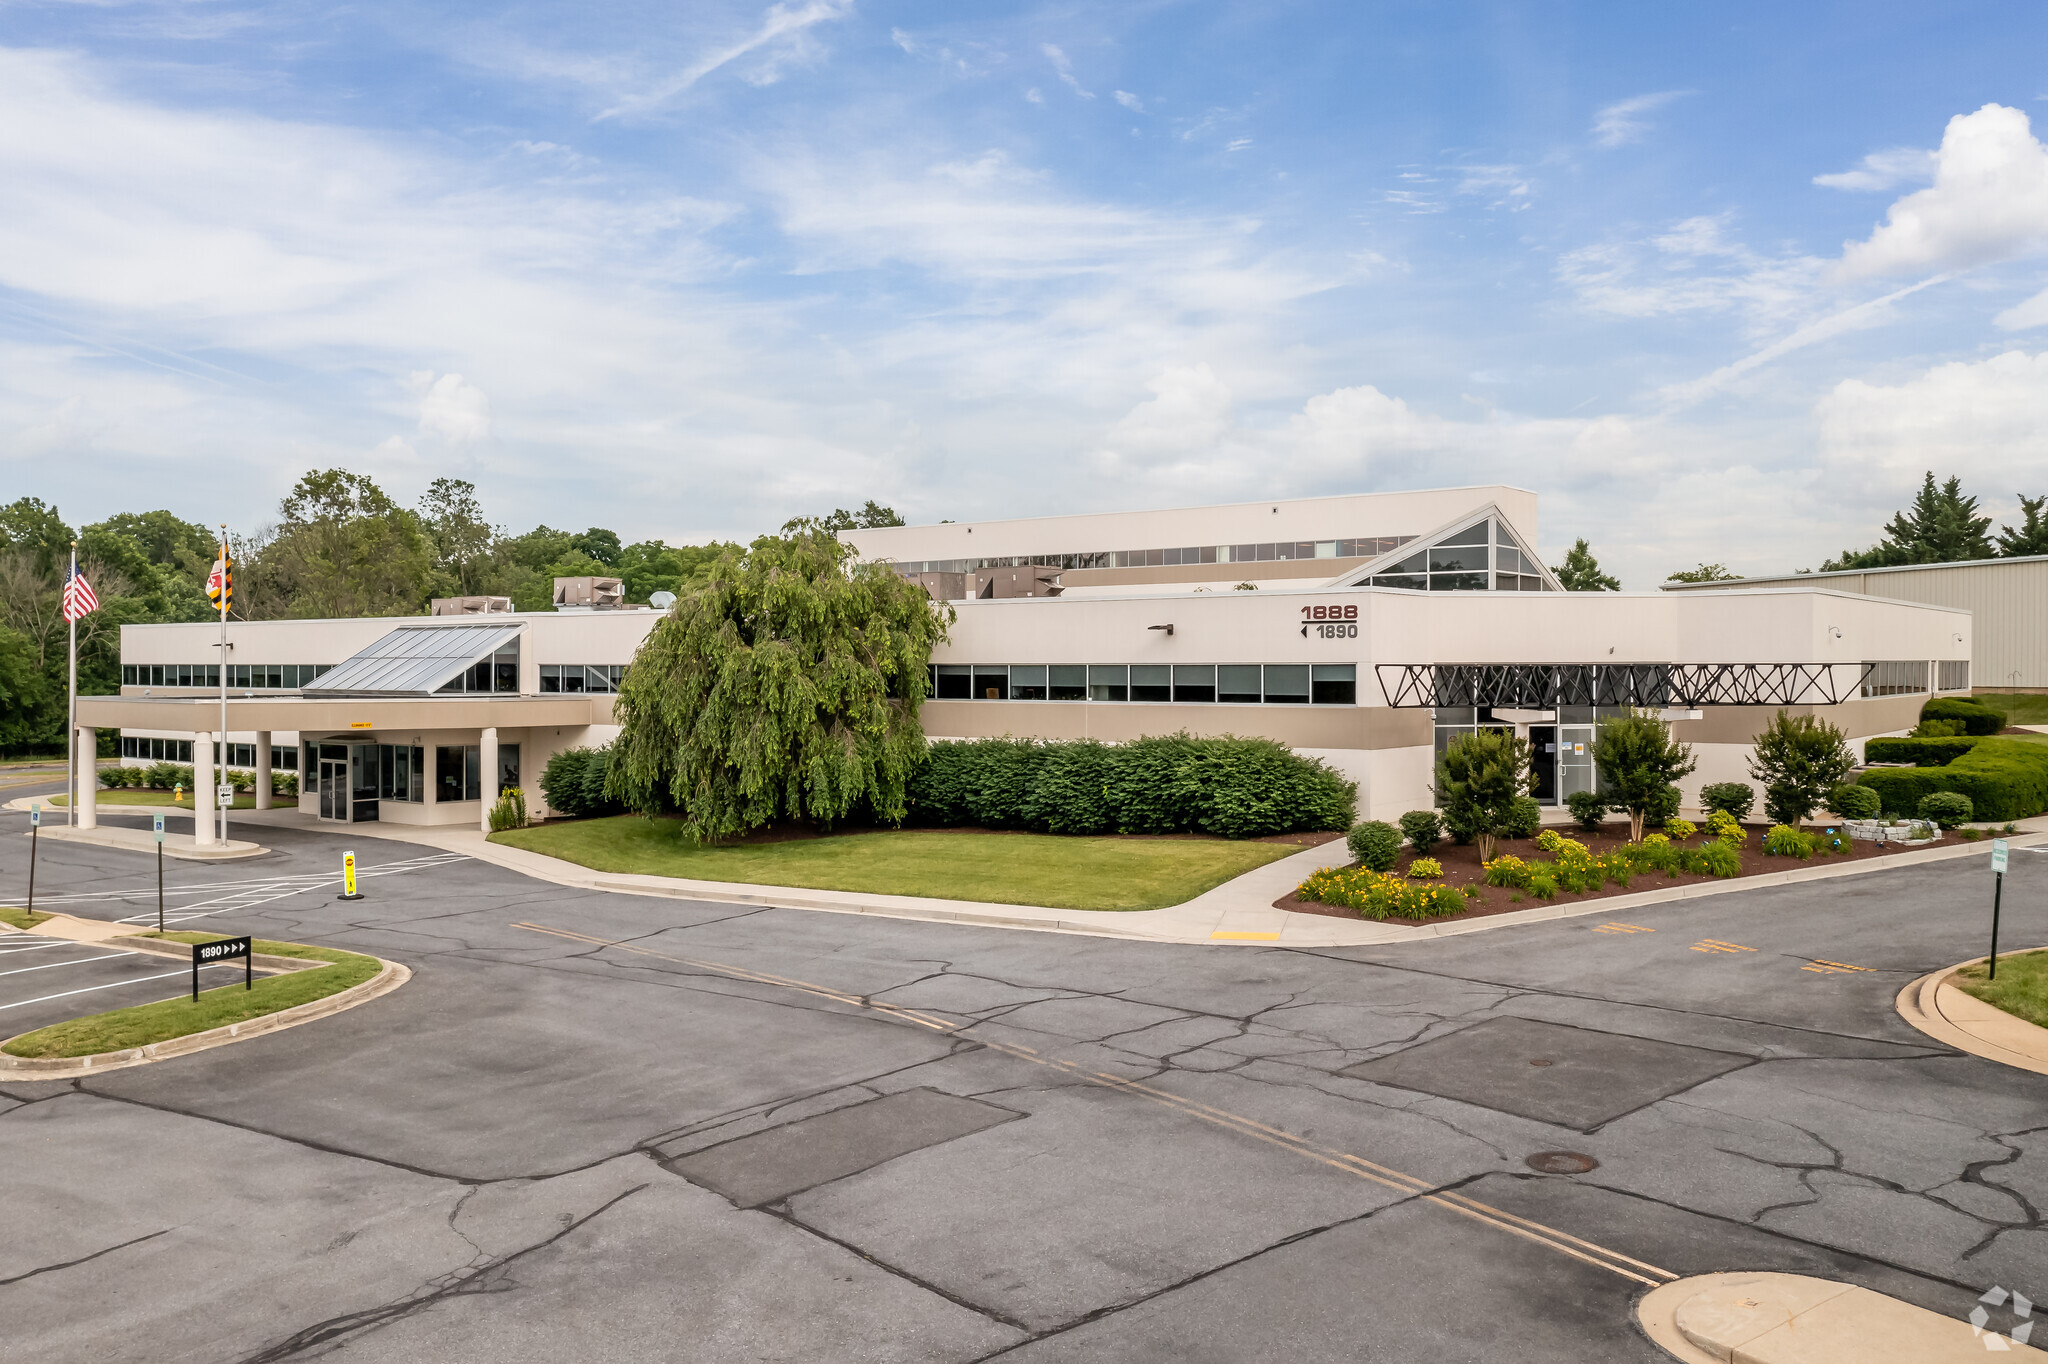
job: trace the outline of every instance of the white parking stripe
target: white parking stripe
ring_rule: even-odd
[[[55,969],[83,964],[94,961],[105,960],[138,955],[130,952],[115,952],[99,956],[13,969],[0,972],[0,976],[4,976],[48,969]]]
[[[83,944],[61,939],[47,939],[20,946],[11,946],[0,948],[0,955],[5,955],[57,947],[77,947]],[[7,941],[3,937],[0,941]]]
[[[44,996],[11,1004],[0,1005],[0,1011],[82,994],[173,977],[189,977],[189,968],[158,975],[138,978]],[[201,970],[220,969],[233,963],[224,963],[217,966],[203,966]]]

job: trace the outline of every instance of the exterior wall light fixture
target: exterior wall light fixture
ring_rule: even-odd
[[[1175,628],[1173,624],[1169,623],[1149,626],[1147,630],[1158,631],[1163,631],[1170,637],[1174,635]]]

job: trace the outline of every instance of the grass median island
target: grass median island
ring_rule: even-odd
[[[231,984],[202,990],[196,1002],[186,995],[55,1024],[8,1040],[0,1050],[19,1057],[78,1057],[138,1047],[257,1018],[332,995],[375,977],[384,964],[376,958],[339,950],[257,939],[252,946],[258,954],[317,960],[331,965],[256,979],[252,988],[245,989],[238,969]],[[183,943],[211,942],[227,936],[207,933],[169,932],[139,935]]]
[[[2048,1027],[2048,949],[2000,956],[1996,981],[1987,978],[1987,966],[1981,962],[1956,972],[1955,984],[1967,994],[2037,1026]]]
[[[492,834],[491,841],[569,861],[599,871],[742,883],[1097,910],[1147,910],[1178,904],[1251,869],[1302,850],[1295,844],[1201,838],[1090,837],[971,831],[883,830],[776,841],[715,845],[689,844],[678,835],[679,821],[627,815],[529,827]]]
[[[129,788],[100,788],[94,803],[101,808],[119,806],[167,807],[189,811],[194,808],[194,792],[188,788],[182,800],[176,799],[173,791]],[[253,792],[238,792],[232,809],[255,809]],[[62,809],[68,802],[62,794],[48,798],[46,805]],[[277,797],[280,802],[296,804],[296,797]]]
[[[53,916],[43,912],[30,912],[20,907],[0,906],[0,921],[14,928],[24,930],[34,927]]]

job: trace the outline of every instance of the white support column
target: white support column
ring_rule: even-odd
[[[193,734],[193,788],[188,794],[192,802],[195,847],[210,848],[218,842],[215,810],[213,748],[215,737],[210,731]]]
[[[272,735],[270,731],[257,731],[255,738],[256,781],[255,786],[255,809],[266,810],[272,807],[272,776],[271,767],[273,756]]]
[[[97,828],[97,767],[96,756],[97,733],[95,728],[81,726],[77,729],[74,750],[79,756],[76,826],[82,829]]]
[[[494,727],[488,727],[481,730],[480,783],[482,802],[480,829],[486,833],[490,833],[490,813],[498,798],[498,730]]]

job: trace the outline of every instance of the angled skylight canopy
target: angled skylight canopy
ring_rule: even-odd
[[[301,689],[305,696],[422,697],[438,694],[518,691],[519,638],[524,624],[505,624],[444,626],[422,624],[400,626]]]
[[[1360,569],[1349,572],[1330,586],[1375,586],[1437,591],[1562,591],[1562,587],[1512,529],[1496,505],[1486,506],[1382,555]]]

